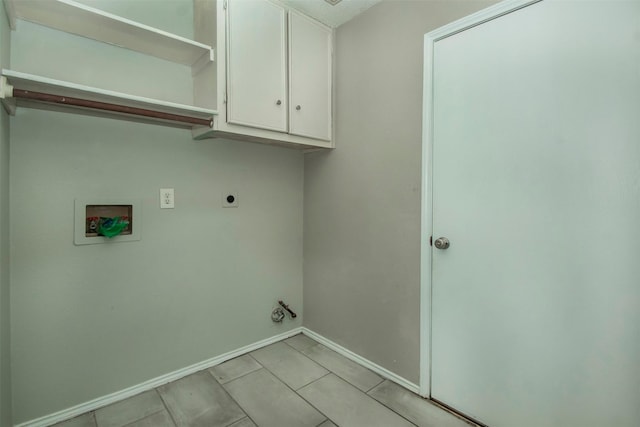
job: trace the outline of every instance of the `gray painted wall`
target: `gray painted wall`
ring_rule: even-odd
[[[275,302],[282,297],[302,313],[303,154],[282,148],[219,140],[193,141],[186,130],[44,111],[20,109],[11,124],[11,280],[14,423],[20,423],[94,399],[300,326],[301,318],[276,326],[269,317]],[[13,69],[181,102],[191,102],[191,69],[22,22],[11,40]],[[137,242],[81,246],[73,245],[74,198],[136,198],[142,201],[142,239]],[[159,188],[175,187],[176,209],[159,210]],[[239,209],[222,209],[222,192],[231,189],[239,192]],[[176,32],[184,35],[192,17],[175,17]]]
[[[11,426],[11,386],[10,363],[10,304],[9,239],[9,118],[4,109],[0,105],[0,426]],[[9,66],[10,52],[10,30],[3,5],[0,5],[0,69]]]
[[[336,151],[311,153],[305,157],[304,248],[304,284],[305,326],[416,384],[419,380],[419,313],[421,154],[423,39],[425,33],[490,5],[492,2],[468,1],[399,1],[384,1],[337,29],[335,90],[336,98]]]

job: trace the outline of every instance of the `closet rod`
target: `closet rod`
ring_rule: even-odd
[[[20,89],[13,87],[13,97],[45,102],[85,108],[95,109],[140,116],[158,119],[204,126],[213,127],[213,118],[209,119],[205,119],[168,113],[146,109],[83,99],[62,96]]]

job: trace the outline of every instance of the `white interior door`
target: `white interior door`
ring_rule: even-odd
[[[231,123],[285,132],[287,131],[286,31],[286,11],[280,6],[265,0],[229,0],[228,5],[228,80],[227,121]]]
[[[516,427],[640,426],[640,1],[563,1],[545,0],[434,42],[433,83],[433,152],[432,165],[433,237],[447,236],[451,244],[447,250],[432,249],[432,306],[431,397],[493,427]]]

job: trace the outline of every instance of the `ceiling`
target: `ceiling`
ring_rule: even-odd
[[[382,0],[340,0],[337,4],[333,5],[324,0],[280,0],[285,4],[331,27],[337,27],[350,20],[367,9],[381,1]]]

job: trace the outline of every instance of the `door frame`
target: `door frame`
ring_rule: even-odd
[[[455,34],[544,0],[505,0],[494,5],[425,34],[424,41],[423,117],[422,148],[421,234],[420,312],[420,367],[419,394],[424,397],[431,397],[431,355],[432,301],[432,254],[431,239],[433,231],[432,180],[433,122],[433,89],[434,43]]]

